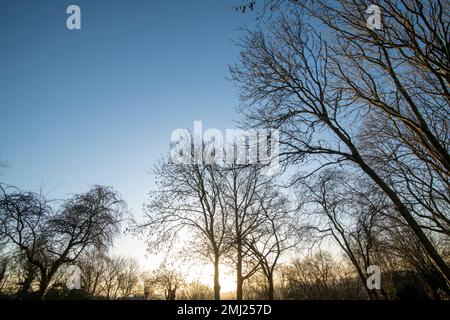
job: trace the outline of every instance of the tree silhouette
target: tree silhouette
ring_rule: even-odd
[[[36,296],[42,300],[52,279],[61,266],[73,262],[86,250],[93,247],[100,248],[107,246],[111,241],[118,230],[118,226],[124,209],[124,203],[112,189],[107,187],[97,186],[84,194],[77,194],[62,203],[61,207],[56,211],[51,207],[51,203],[39,194],[21,191],[15,188],[1,188],[0,207],[0,224],[2,232],[10,243],[23,253],[27,263],[36,267],[39,273],[39,288]]]

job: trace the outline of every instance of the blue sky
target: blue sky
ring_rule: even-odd
[[[178,127],[192,128],[194,120],[202,120],[204,129],[215,127],[222,130],[234,127],[233,121],[239,117],[234,110],[238,103],[236,86],[225,78],[228,74],[228,66],[238,59],[238,49],[231,41],[240,35],[239,27],[254,27],[256,15],[237,13],[232,6],[238,1],[216,0],[168,1],[58,0],[46,1],[0,0],[0,136],[0,156],[9,163],[9,168],[1,172],[1,181],[27,189],[38,190],[42,185],[50,197],[64,197],[76,192],[83,192],[94,184],[111,185],[119,191],[135,214],[139,215],[147,192],[153,188],[153,177],[148,173],[160,156],[167,151],[171,132]],[[82,30],[70,31],[66,29],[66,9],[72,3],[81,7]]]
[[[44,183],[55,194],[62,195],[86,190],[91,184],[106,184],[116,186],[133,208],[139,209],[152,181],[147,173],[160,155],[166,151],[172,130],[181,127],[192,128],[194,120],[203,120],[205,128],[215,127],[222,129],[235,126],[232,121],[238,117],[234,111],[238,101],[235,86],[227,80],[227,65],[237,60],[238,50],[230,40],[238,37],[237,27],[254,24],[254,15],[237,13],[232,8],[233,1],[208,0],[178,1],[60,1],[1,1],[0,14],[0,135],[0,153],[10,168],[3,172],[3,180],[26,188],[37,189]],[[74,2],[80,6],[82,15],[82,31],[70,31],[66,29],[66,7]]]

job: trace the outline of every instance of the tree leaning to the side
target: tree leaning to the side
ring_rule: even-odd
[[[382,14],[381,30],[372,29],[367,22],[366,11],[372,1],[275,1],[279,9],[265,31],[251,31],[241,41],[242,48],[240,62],[231,69],[232,78],[240,85],[243,104],[241,110],[246,116],[246,124],[255,127],[279,128],[281,132],[281,156],[285,164],[297,164],[319,159],[317,167],[309,166],[311,173],[324,167],[338,166],[354,172],[364,172],[390,200],[399,216],[411,230],[427,253],[445,277],[450,282],[450,268],[430,238],[430,233],[439,233],[447,236],[450,225],[448,188],[449,182],[449,130],[450,98],[448,89],[450,81],[450,67],[449,4],[445,1],[377,1]]]

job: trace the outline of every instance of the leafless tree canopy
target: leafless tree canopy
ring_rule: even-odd
[[[374,30],[368,27],[366,9],[371,3],[364,1],[294,1],[281,4],[283,8],[267,29],[249,32],[242,40],[241,62],[230,69],[232,76],[240,85],[243,104],[241,110],[246,116],[247,125],[279,128],[282,132],[283,158],[286,165],[305,164],[309,171],[294,178],[295,183],[317,174],[324,168],[344,168],[348,175],[355,175],[370,179],[392,207],[391,216],[410,230],[445,278],[450,281],[450,270],[444,254],[433,241],[433,237],[448,237],[449,187],[449,102],[448,85],[449,31],[448,4],[440,1],[428,1],[426,5],[419,1],[384,1],[379,3],[383,17],[382,30]]]
[[[76,194],[65,200],[49,200],[42,194],[0,184],[0,297],[14,298],[161,299],[220,299],[224,297],[222,277],[226,268],[232,270],[236,289],[231,294],[238,299],[450,299],[450,16],[450,2],[437,0],[394,0],[376,1],[354,0],[266,0],[261,1],[240,1],[235,8],[240,14],[259,9],[257,29],[246,30],[238,43],[240,50],[239,62],[230,67],[231,78],[239,87],[243,128],[279,129],[280,135],[280,160],[283,171],[277,176],[264,175],[264,164],[212,163],[197,160],[195,145],[190,163],[175,163],[167,154],[153,169],[156,184],[145,203],[143,219],[131,219],[127,231],[147,243],[150,252],[167,258],[150,271],[132,258],[113,254],[110,249],[126,210],[125,203],[113,188],[95,185],[86,193]],[[73,265],[80,269],[81,288],[73,290],[66,286],[67,271]],[[188,260],[194,264],[208,264],[213,272],[212,278],[189,274]],[[368,286],[374,266],[379,267],[383,281],[380,289]],[[369,25],[371,4],[380,9],[380,26]],[[200,145],[202,154],[208,146]]]
[[[91,248],[103,249],[108,246],[118,228],[124,209],[124,203],[111,188],[97,186],[84,194],[78,194],[63,202],[58,209],[54,209],[53,204],[41,195],[33,192],[24,192],[15,188],[1,186],[0,203],[0,224],[2,233],[11,247],[18,250],[28,266],[35,268],[39,274],[39,289],[37,293],[38,298],[42,298],[45,294],[48,286],[57,272],[63,265],[74,262],[82,253]]]

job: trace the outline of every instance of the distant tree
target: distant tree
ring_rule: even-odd
[[[164,296],[165,300],[175,300],[177,296],[177,293],[183,284],[184,281],[180,273],[174,269],[164,264],[154,271],[153,276],[153,282],[158,285],[159,288],[164,292]]]
[[[81,287],[87,292],[89,296],[94,298],[102,296],[102,287],[104,279],[106,274],[107,264],[105,253],[101,251],[95,249],[93,250],[89,250],[85,252],[81,255],[76,263],[81,270]]]
[[[137,261],[132,258],[127,258],[120,256],[113,256],[101,255],[97,258],[100,260],[96,265],[100,267],[95,274],[102,269],[103,273],[98,278],[100,290],[99,296],[103,296],[108,299],[113,300],[130,297],[133,294],[137,293],[139,281],[141,275]]]
[[[353,286],[354,292],[342,292],[342,290],[348,287],[345,283],[350,275],[345,272],[345,266],[341,264],[327,252],[319,251],[302,259],[296,259],[293,263],[282,270],[282,277],[284,278],[283,293],[284,297],[290,299],[311,299],[315,300],[322,299],[361,298],[358,294],[358,288],[362,286]]]
[[[139,264],[136,259],[132,258],[126,258],[125,261],[125,267],[123,271],[118,275],[118,284],[120,291],[122,297],[129,297],[133,295],[137,294],[137,291],[141,274]]]
[[[144,299],[146,300],[150,300],[154,299],[157,295],[157,283],[156,283],[154,278],[151,273],[147,272],[144,272],[142,276],[143,291]]]
[[[209,300],[213,298],[214,297],[214,293],[212,289],[212,288],[205,284],[204,284],[197,280],[197,281],[190,282],[183,286],[182,299],[193,300]]]
[[[244,13],[247,11],[252,11],[255,9],[256,1],[252,0],[253,1],[246,1],[238,5],[235,5],[234,7],[236,11],[240,11],[240,12]]]
[[[38,268],[35,264],[31,263],[25,254],[19,252],[19,254],[15,260],[15,272],[18,290],[17,291],[17,297],[24,299],[30,299],[34,297],[33,288],[34,284],[39,281],[39,272]]]
[[[189,233],[194,239],[190,246],[189,253],[195,252],[207,257],[214,265],[214,299],[220,299],[219,269],[220,259],[224,254],[236,269],[237,285],[237,299],[242,299],[244,281],[250,278],[264,263],[267,273],[268,281],[272,283],[269,295],[273,296],[273,272],[279,256],[287,243],[286,239],[282,239],[281,230],[279,226],[282,214],[274,200],[276,194],[272,177],[265,176],[261,173],[263,165],[213,164],[193,161],[187,164],[174,163],[165,157],[155,170],[158,180],[158,190],[151,193],[146,222],[134,224],[133,229],[136,233],[144,232],[149,234],[149,243],[154,251],[163,246],[170,248],[182,230]],[[265,241],[272,244],[270,249],[258,253],[259,241]],[[274,245],[274,241],[278,236],[279,246]],[[267,235],[267,227],[272,231]],[[257,258],[255,252],[260,254]]]

